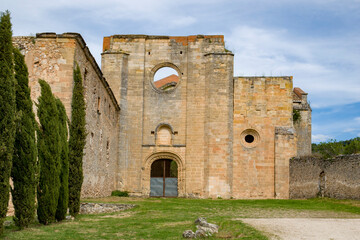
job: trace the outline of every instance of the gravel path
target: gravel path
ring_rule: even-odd
[[[310,240],[360,240],[360,219],[346,219],[302,218],[267,218],[255,219],[245,218],[240,220],[248,224],[265,233],[272,239],[297,240],[303,239]]]

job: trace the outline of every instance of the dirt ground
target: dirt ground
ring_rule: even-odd
[[[240,220],[267,234],[270,239],[299,240],[305,239],[308,240],[360,240],[360,219],[342,219],[332,218],[334,219],[326,218],[245,218]]]

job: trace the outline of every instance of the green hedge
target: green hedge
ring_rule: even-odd
[[[111,196],[125,197],[129,197],[129,193],[127,191],[123,191],[115,190],[116,191],[112,191]]]

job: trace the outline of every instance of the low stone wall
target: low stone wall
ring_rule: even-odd
[[[301,198],[326,197],[344,199],[360,199],[360,154],[354,154],[350,155],[343,155],[330,159],[326,160],[314,157],[307,157],[295,158],[290,160],[290,198]]]

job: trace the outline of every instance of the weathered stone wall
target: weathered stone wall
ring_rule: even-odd
[[[8,211],[6,215],[7,216],[13,216],[15,212],[14,206],[12,202],[12,195],[10,192],[8,207]],[[10,186],[13,187],[12,179],[10,179]]]
[[[226,167],[231,155],[231,140],[232,90],[232,78],[233,54],[225,52],[223,36],[200,36],[178,37],[134,35],[104,37],[104,52],[102,56],[103,72],[120,103],[121,108],[120,119],[121,126],[119,148],[125,151],[120,151],[119,172],[119,183],[118,188],[129,191],[134,195],[143,195],[148,196],[150,189],[149,178],[151,163],[159,158],[171,155],[178,164],[180,169],[186,168],[186,178],[184,173],[179,173],[179,196],[205,196],[211,190],[213,197],[224,191],[229,196],[229,178]],[[155,72],[160,68],[165,66],[172,67],[177,71],[180,78],[178,85],[173,91],[163,92],[155,88],[152,82]],[[167,126],[171,133],[171,144],[166,146],[159,143],[156,138],[161,126]],[[217,169],[214,178],[210,181],[207,173],[213,165]],[[210,144],[218,143],[215,150],[209,148],[208,141],[214,141]],[[218,161],[210,165],[205,161]],[[223,179],[218,179],[217,174]]]
[[[234,158],[233,177],[233,195],[242,198],[288,198],[288,162],[289,158],[296,155],[294,132],[292,128],[292,77],[238,77],[234,79],[234,119],[233,123],[234,133],[234,150],[233,154]],[[254,137],[253,142],[247,142],[246,137],[250,135]]]
[[[297,151],[297,156],[301,157],[302,156],[309,156],[312,154],[311,147],[311,110],[299,110],[300,116],[301,116],[299,121],[294,122],[294,127],[296,132],[297,140],[297,147],[298,153]]]
[[[64,105],[68,116],[70,119],[71,109],[72,83],[71,78],[73,73],[74,59],[74,52],[76,43],[76,39],[62,38],[56,38],[56,34],[43,34],[41,38],[35,37],[14,37],[13,40],[14,46],[20,49],[21,53],[25,55],[25,61],[27,65],[29,74],[29,85],[31,89],[31,97],[34,102],[36,102],[41,93],[38,81],[40,79],[46,80],[50,84],[53,94],[60,98]],[[36,107],[34,103],[34,109],[36,113]]]
[[[288,159],[296,155],[296,141],[294,134],[292,119],[292,77],[266,78],[233,78],[233,54],[225,50],[223,36],[196,36],[180,37],[133,35],[115,35],[104,39],[104,52],[102,56],[102,70],[121,105],[120,122],[119,163],[118,188],[132,193],[130,194],[148,196],[150,189],[150,169],[153,161],[163,158],[168,158],[177,162],[179,169],[178,186],[179,196],[199,197],[274,198],[288,198]],[[177,71],[180,79],[178,84],[172,91],[164,92],[154,87],[152,80],[157,70],[164,66],[171,67]],[[171,140],[166,140],[168,144],[160,144],[162,133],[157,132],[165,126],[171,134]],[[247,144],[244,139],[249,134],[256,138],[254,144]],[[283,128],[276,132],[277,127]]]
[[[35,37],[13,37],[14,46],[18,47],[25,56],[25,60],[29,71],[29,84],[31,88],[31,97],[35,103],[40,95],[40,88],[38,83],[38,79],[44,79],[49,83],[55,96],[57,96],[64,104],[69,119],[71,119],[71,102],[73,86],[73,71],[76,62],[79,66],[82,74],[85,90],[86,112],[86,120],[88,132],[83,161],[84,181],[82,191],[82,197],[108,196],[115,189],[118,153],[118,136],[119,130],[118,119],[119,107],[113,94],[85,43],[81,36],[75,33],[67,33],[58,35],[54,33],[39,34]],[[34,111],[36,111],[34,103]]]
[[[292,77],[233,77],[233,54],[225,49],[223,36],[205,36],[201,35],[181,37],[135,35],[116,35],[104,38],[104,51],[102,55],[102,68],[106,81],[80,35],[72,33],[57,35],[53,33],[38,34],[36,38],[14,38],[14,44],[22,49],[29,68],[32,97],[35,101],[40,93],[37,79],[42,78],[49,82],[54,92],[64,103],[69,117],[71,113],[72,78],[75,61],[79,64],[84,81],[86,104],[86,117],[88,133],[83,167],[84,171],[83,197],[107,196],[114,189],[129,191],[132,195],[149,196],[151,163],[159,159],[171,159],[178,164],[178,195],[187,197],[260,198],[288,198],[289,188],[289,158],[296,155],[296,135],[293,128],[292,113],[293,106]],[[179,79],[177,86],[168,91],[158,90],[152,80],[156,71],[162,67],[171,67],[177,71]],[[311,127],[303,131],[307,134],[311,133]],[[307,125],[311,118],[305,118]]]
[[[307,157],[295,158],[290,160],[290,198],[311,198],[319,196],[344,199],[360,199],[360,154],[354,154],[352,155],[347,155],[339,156],[335,158],[326,160],[313,157]]]
[[[205,87],[205,112],[206,116],[205,123],[205,143],[207,148],[205,154],[205,173],[205,188],[206,196],[213,197],[221,197],[225,198],[236,197],[233,193],[233,130],[233,79],[233,54],[226,52],[214,53],[209,53],[205,55],[206,64]]]
[[[299,88],[294,88],[293,95],[293,111],[295,111],[299,114],[299,118],[294,122],[294,127],[296,132],[297,140],[297,157],[306,156],[310,156],[311,154],[311,108],[307,100],[307,96],[308,94],[303,91]]]
[[[110,89],[108,84],[103,77],[101,72],[86,46],[83,42],[78,41],[76,46],[74,58],[81,70],[84,82],[86,106],[86,120],[88,133],[86,141],[85,151],[85,157],[83,162],[84,182],[82,189],[82,197],[92,197],[109,196],[112,191],[116,189],[118,165],[119,129],[119,108],[117,102]]]

